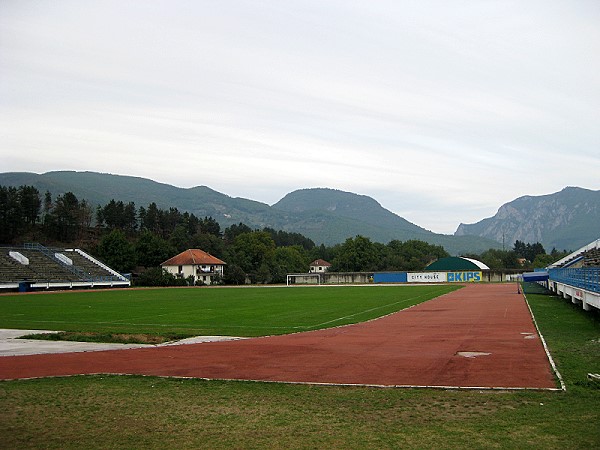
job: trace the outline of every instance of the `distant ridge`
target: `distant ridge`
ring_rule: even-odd
[[[199,217],[210,216],[219,222],[223,228],[242,222],[253,228],[261,229],[265,227],[300,233],[311,239],[317,244],[333,245],[360,234],[376,242],[386,243],[394,239],[403,241],[417,239],[443,246],[451,254],[479,253],[490,248],[497,248],[501,245],[494,240],[473,236],[458,236],[435,234],[416,225],[382,207],[377,201],[367,196],[325,188],[303,189],[290,193],[272,206],[248,199],[231,197],[204,186],[181,188],[143,178],[92,172],[57,171],[39,174],[25,172],[0,173],[0,185],[18,186],[23,185],[34,185],[42,194],[48,190],[55,196],[71,191],[80,199],[86,199],[91,205],[104,205],[112,199],[135,203],[138,208],[154,202],[161,208],[175,207],[182,211],[187,211]]]
[[[537,196],[524,196],[502,205],[493,217],[487,218],[473,224],[460,224],[455,233],[456,236],[469,235],[475,235],[492,239],[500,242],[504,241],[506,246],[512,247],[516,240],[528,243],[540,242],[549,253],[554,247],[558,250],[574,250],[595,240],[600,237],[600,192],[576,187],[567,187],[560,191],[552,194]]]

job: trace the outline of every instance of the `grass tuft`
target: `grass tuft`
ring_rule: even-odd
[[[83,342],[106,343],[139,344],[149,344],[156,345],[192,337],[192,335],[186,334],[165,333],[160,335],[156,334],[135,333],[137,334],[117,333],[81,332],[68,332],[45,333],[31,334],[19,337],[19,339],[27,339],[57,341],[72,341]]]

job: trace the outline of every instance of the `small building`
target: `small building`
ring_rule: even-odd
[[[331,266],[332,265],[328,262],[322,259],[318,259],[310,263],[310,267],[309,272],[312,273],[323,273],[327,271]]]
[[[184,278],[193,277],[194,283],[198,284],[202,283],[207,284],[212,284],[216,278],[223,278],[225,262],[202,250],[198,249],[188,249],[164,262],[160,266],[177,277]]]

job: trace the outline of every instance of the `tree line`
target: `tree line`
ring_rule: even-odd
[[[419,271],[431,262],[450,255],[442,247],[417,240],[400,241],[395,240],[382,244],[359,235],[333,246],[317,245],[310,239],[298,233],[267,228],[253,229],[242,222],[223,229],[213,217],[200,218],[189,212],[182,212],[175,208],[162,209],[153,202],[144,207],[114,199],[93,209],[87,202],[70,192],[53,197],[49,191],[42,195],[34,186],[8,187],[0,186],[0,243],[9,244],[28,241],[38,241],[50,245],[69,245],[83,247],[119,272],[140,274],[138,284],[172,284],[180,281],[163,273],[159,264],[188,248],[199,248],[227,262],[223,283],[242,284],[249,280],[253,283],[283,283],[287,273],[303,273],[308,271],[310,261],[323,258],[332,264],[330,270],[338,272],[377,271]],[[519,258],[526,258],[528,265],[539,264],[546,265],[563,256],[555,250],[548,256],[540,243],[528,244],[517,241],[514,249],[507,251],[491,249],[479,255],[464,255],[481,260],[493,269],[522,267]]]

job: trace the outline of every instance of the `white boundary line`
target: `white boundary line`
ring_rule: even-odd
[[[552,368],[555,374],[559,381],[561,388],[556,390],[567,391],[566,386],[562,377],[550,353],[545,340],[540,330],[532,310],[526,296],[525,292],[521,289],[525,302],[528,308],[535,327],[540,338],[547,357]]]
[[[13,381],[28,380],[48,378],[65,378],[72,377],[113,376],[118,377],[123,376],[171,379],[232,382],[249,383],[264,383],[294,385],[336,387],[394,389],[433,389],[437,390],[482,391],[541,391],[562,392],[564,389],[556,388],[518,387],[505,387],[497,386],[493,387],[485,386],[480,387],[474,386],[455,386],[433,385],[400,385],[372,384],[324,382],[299,381],[260,380],[237,378],[217,378],[186,376],[164,375],[156,375],[137,373],[96,372],[92,373],[64,375],[36,376],[24,378],[6,379],[1,381]]]

